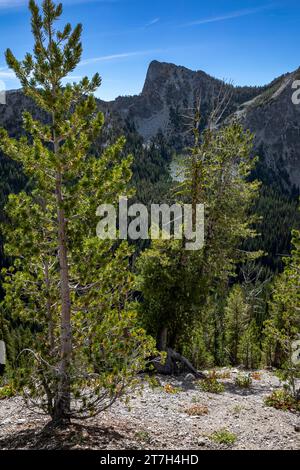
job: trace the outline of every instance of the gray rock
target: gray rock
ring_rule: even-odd
[[[190,143],[186,130],[186,120],[183,116],[189,108],[193,108],[196,96],[200,93],[203,109],[203,122],[207,121],[208,115],[211,111],[211,105],[224,90],[231,91],[231,101],[223,116],[224,120],[234,117],[240,120],[244,127],[251,130],[255,135],[255,146],[254,153],[263,158],[263,164],[269,168],[270,172],[282,177],[284,184],[288,186],[293,184],[300,187],[300,105],[293,104],[292,99],[293,92],[292,83],[300,78],[300,69],[282,76],[263,87],[233,87],[201,71],[193,71],[181,66],[153,61],[149,66],[143,90],[140,95],[120,97],[108,103],[97,99],[98,106],[105,114],[107,128],[124,123],[127,119],[135,124],[136,129],[145,140],[145,145],[160,131],[179,148],[184,148]],[[10,91],[6,93],[7,106],[0,105],[0,126],[19,137],[22,127],[22,111],[27,110],[33,113],[34,118],[46,118],[44,113],[37,110],[30,98],[26,97],[19,91]],[[291,180],[287,182],[285,176]]]
[[[194,381],[197,378],[191,373],[189,373],[185,376],[184,381],[185,382],[190,383]]]

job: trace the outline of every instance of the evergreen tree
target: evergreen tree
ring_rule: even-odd
[[[168,329],[168,344],[174,347],[178,341],[179,336],[189,338],[189,330],[185,327],[196,321],[213,297],[218,303],[226,291],[229,279],[235,273],[236,264],[245,260],[257,257],[258,253],[246,252],[240,249],[242,240],[255,235],[251,225],[255,219],[248,214],[259,187],[257,182],[249,182],[248,177],[255,163],[250,157],[252,145],[252,136],[236,123],[216,130],[206,129],[200,136],[199,131],[200,114],[196,112],[194,127],[195,144],[186,159],[183,169],[183,180],[177,189],[177,201],[192,204],[194,225],[197,204],[205,204],[205,245],[203,249],[193,252],[186,251],[183,243],[174,240],[170,243],[165,241],[154,242],[151,249],[142,254],[139,264],[139,271],[141,275],[140,287],[144,297],[144,316],[153,333],[165,336]],[[222,338],[216,337],[223,334],[217,324],[215,343],[222,343]],[[174,337],[174,328],[177,332]]]
[[[229,295],[225,309],[225,328],[226,350],[231,363],[235,365],[238,364],[238,351],[240,342],[249,322],[249,307],[245,300],[244,292],[240,285],[235,285],[232,289]]]
[[[131,253],[126,244],[119,245],[96,237],[96,209],[100,203],[115,203],[119,196],[128,194],[127,184],[131,176],[131,158],[123,155],[124,139],[120,138],[97,158],[90,154],[90,149],[103,124],[103,115],[98,112],[93,94],[100,84],[98,73],[90,80],[85,77],[78,83],[63,85],[63,81],[79,62],[82,54],[81,35],[82,27],[78,24],[73,30],[69,23],[60,32],[55,26],[62,13],[62,5],[49,0],[43,0],[41,12],[35,1],[31,0],[29,5],[32,17],[32,30],[34,38],[34,53],[26,55],[24,61],[19,62],[8,48],[6,55],[7,62],[20,81],[24,90],[47,115],[47,124],[36,120],[28,113],[24,113],[24,126],[28,136],[16,140],[9,137],[6,131],[1,131],[1,149],[13,159],[21,163],[24,173],[32,180],[34,189],[30,194],[23,192],[11,196],[7,205],[8,225],[4,227],[7,254],[14,259],[13,266],[4,272],[5,299],[3,307],[21,318],[36,322],[37,326],[29,353],[28,367],[32,367],[26,375],[26,390],[57,424],[67,421],[73,416],[80,417],[94,414],[104,409],[122,394],[125,386],[133,383],[136,372],[144,367],[144,360],[152,349],[152,343],[136,325],[136,308],[129,298],[133,280],[127,265]]]
[[[274,186],[277,180],[276,175],[272,175],[273,180],[273,184],[269,185],[263,181],[259,196],[252,211],[258,215],[258,219],[255,225],[256,231],[260,234],[258,237],[247,240],[242,247],[246,250],[262,250],[264,254],[259,263],[268,268],[273,272],[282,272],[284,266],[283,259],[283,255],[288,255],[291,251],[291,233],[292,229],[300,229],[300,214],[298,207],[299,195],[291,196],[291,194],[287,194],[278,188]],[[270,172],[266,162],[264,162],[265,168]]]
[[[248,369],[254,369],[259,367],[261,363],[261,356],[260,339],[259,330],[256,324],[255,320],[252,320],[247,327],[241,337],[238,346],[238,362]]]
[[[265,351],[271,364],[282,369],[281,377],[288,382],[290,388],[295,396],[295,379],[299,373],[299,368],[294,361],[294,357],[293,342],[299,339],[300,331],[300,235],[300,231],[294,231],[292,240],[294,249],[290,258],[285,259],[285,268],[283,273],[276,278],[274,285],[274,290],[270,304],[270,319],[265,322]]]
[[[194,256],[198,259],[196,252],[190,253],[182,249],[182,242],[178,240],[154,240],[150,249],[143,252],[137,262],[138,273],[137,282],[138,289],[143,293],[143,302],[141,306],[143,322],[146,328],[157,340],[158,348],[165,351],[167,347],[173,348],[178,347],[179,342],[193,326],[193,321],[195,314],[195,307],[198,303],[199,294],[199,265],[195,262],[191,264],[190,259]]]

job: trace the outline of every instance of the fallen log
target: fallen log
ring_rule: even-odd
[[[164,375],[178,375],[179,373],[187,371],[192,373],[196,378],[205,378],[205,375],[194,367],[189,360],[177,352],[170,348],[168,348],[166,352],[166,359],[163,363],[160,357],[155,358],[151,361],[157,373]]]

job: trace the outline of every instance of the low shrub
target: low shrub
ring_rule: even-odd
[[[209,436],[211,440],[220,444],[231,445],[232,445],[236,442],[237,438],[237,436],[226,429],[221,429],[214,432]]]
[[[137,431],[135,434],[136,439],[140,441],[147,442],[149,443],[151,439],[151,438],[150,434],[146,431]]]
[[[232,411],[235,415],[239,415],[242,412],[243,408],[241,405],[235,405],[232,410]]]
[[[265,403],[266,405],[280,410],[287,411],[300,411],[300,401],[299,401],[291,395],[288,391],[283,389],[279,389],[272,392],[272,394],[267,397],[266,396]]]
[[[260,372],[252,372],[251,374],[251,378],[254,380],[259,381],[262,379],[262,376]]]
[[[190,416],[200,416],[208,414],[209,411],[207,406],[199,404],[198,405],[194,405],[189,407],[184,410],[186,414],[187,414]]]
[[[217,374],[217,378],[220,379],[230,379],[231,377],[231,373],[228,371],[220,371],[215,374]]]
[[[215,376],[208,376],[208,377],[202,380],[199,384],[201,390],[205,392],[214,393],[218,394],[224,392],[225,388],[223,384],[219,382]]]
[[[174,387],[174,386],[170,384],[166,384],[164,387],[164,391],[169,394],[175,394],[181,391],[178,387]]]
[[[4,399],[14,397],[16,393],[12,385],[9,384],[2,387],[0,387],[0,399]]]
[[[252,379],[250,374],[238,374],[236,378],[235,379],[235,383],[238,387],[246,389],[248,389],[251,387],[252,383]]]
[[[208,372],[208,376],[209,378],[222,379],[230,379],[231,377],[231,372],[228,370],[219,370],[213,369]]]

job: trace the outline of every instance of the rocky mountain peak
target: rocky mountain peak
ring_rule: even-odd
[[[119,122],[126,119],[132,122],[137,130],[146,142],[157,135],[161,131],[174,148],[180,151],[186,144],[186,122],[183,117],[187,112],[191,113],[197,97],[201,96],[201,102],[203,117],[203,125],[220,93],[229,90],[231,95],[231,101],[223,118],[228,119],[233,116],[241,121],[246,129],[250,129],[255,135],[255,152],[264,159],[266,166],[278,174],[282,174],[286,184],[300,187],[300,105],[293,104],[292,99],[293,90],[292,85],[293,81],[300,80],[300,70],[283,75],[264,87],[235,87],[211,76],[202,71],[192,71],[182,66],[153,60],[149,66],[141,95],[120,97],[108,104],[99,100],[99,107]],[[39,113],[33,103],[19,91],[7,92],[7,106],[0,105],[0,125],[10,130],[12,135],[19,135],[22,124],[22,113],[26,108],[35,115]]]

